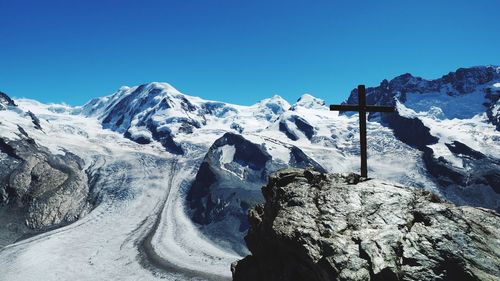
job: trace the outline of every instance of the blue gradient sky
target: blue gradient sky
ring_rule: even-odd
[[[500,64],[500,24],[498,20],[500,0],[413,1],[392,0],[368,1],[347,0],[343,1],[180,0],[176,1],[111,1],[107,0],[57,1],[0,0],[0,90],[13,96],[33,98],[45,102],[64,102],[74,105],[82,104],[92,98],[110,94],[122,85],[130,86],[152,81],[167,81],[184,93],[206,98],[242,104],[250,104],[276,93],[293,102],[303,93],[307,92],[331,102],[338,102],[344,99],[357,84],[378,85],[381,80],[407,72],[426,78],[436,78],[459,67],[488,64]]]

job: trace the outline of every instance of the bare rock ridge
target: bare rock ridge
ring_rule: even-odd
[[[459,207],[441,200],[433,194],[420,189],[412,189],[377,180],[366,180],[355,174],[325,174],[309,170],[297,169],[286,169],[272,174],[267,185],[261,189],[266,201],[264,205],[258,205],[249,212],[250,229],[245,239],[251,255],[231,265],[234,281],[257,280],[323,281],[333,280],[499,280],[500,272],[500,216],[492,210],[469,207]]]
[[[0,232],[0,247],[11,243],[25,236],[68,224],[83,216],[90,210],[88,177],[84,168],[84,160],[69,152],[61,155],[52,153],[46,148],[36,143],[22,127],[18,126],[19,134],[19,140],[8,140],[0,137],[0,188],[0,225],[4,228]]]

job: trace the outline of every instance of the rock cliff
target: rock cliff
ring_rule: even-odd
[[[249,210],[250,229],[245,239],[248,247],[253,254],[231,265],[234,281],[255,280],[299,280],[303,281],[338,280],[499,280],[500,272],[500,216],[492,210],[469,207],[459,207],[441,200],[433,194],[420,189],[412,189],[373,179],[366,180],[354,174],[323,174],[309,170],[287,169],[272,174],[267,185],[262,190],[266,203]]]

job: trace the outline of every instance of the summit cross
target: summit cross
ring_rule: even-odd
[[[359,127],[360,137],[361,171],[361,176],[368,179],[367,158],[367,149],[366,126],[366,112],[395,112],[395,107],[382,106],[366,105],[366,93],[364,85],[358,85],[358,105],[330,105],[330,111],[355,111],[359,113]]]

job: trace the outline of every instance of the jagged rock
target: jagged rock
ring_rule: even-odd
[[[486,94],[485,96],[487,100],[486,104],[484,105],[488,108],[486,112],[488,119],[495,125],[497,130],[500,131],[500,88],[496,87],[488,87],[484,90]]]
[[[366,180],[354,174],[326,174],[300,169],[288,169],[277,172],[270,176],[268,185],[261,189],[267,202],[250,210],[249,215],[250,229],[246,237],[246,244],[253,254],[231,265],[234,281],[255,280],[300,280],[304,281],[351,280],[499,280],[500,272],[500,216],[492,210],[469,207],[459,207],[441,200],[433,194],[420,189],[412,189],[376,180]]]
[[[0,110],[8,108],[6,107],[8,106],[17,106],[13,100],[6,94],[0,91]]]
[[[28,110],[27,115],[29,115],[35,128],[39,130],[42,130],[41,123],[40,125],[40,120],[35,114],[30,111],[29,112]]]

